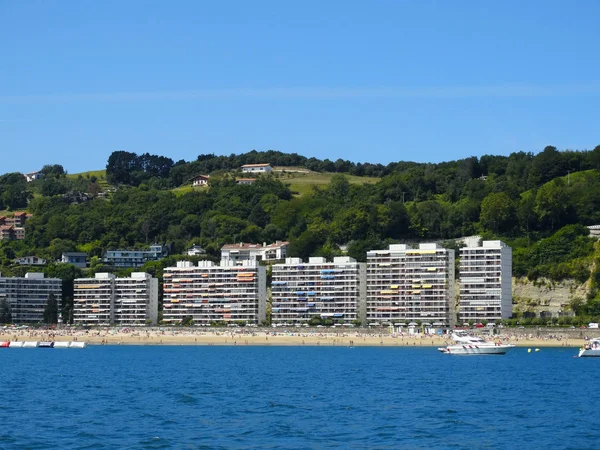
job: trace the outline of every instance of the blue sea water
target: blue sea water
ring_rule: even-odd
[[[600,429],[597,422],[598,413],[600,358],[575,359],[576,349],[542,349],[537,354],[518,347],[504,356],[466,357],[443,355],[430,348],[219,347],[95,346],[84,349],[0,349],[2,381],[0,385],[0,448],[46,449],[51,448],[130,449],[195,448],[308,448],[511,449],[515,448],[594,449],[600,448]]]

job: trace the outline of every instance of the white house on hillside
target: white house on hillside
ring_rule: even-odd
[[[35,171],[37,172],[31,172],[23,175],[25,177],[27,182],[31,182],[38,179],[42,178],[43,174],[39,171]]]
[[[47,261],[48,260],[41,258],[36,257],[38,256],[25,256],[27,257],[16,258],[14,261],[15,264],[23,265],[40,266],[46,265]]]
[[[206,254],[206,252],[201,246],[197,245],[194,245],[187,250],[187,254],[190,256],[198,256]]]
[[[192,187],[199,186],[206,186],[210,177],[209,175],[198,175],[192,179]]]
[[[232,261],[236,264],[244,260],[257,260],[270,261],[285,260],[287,253],[287,249],[289,245],[289,241],[276,241],[275,243],[266,245],[266,242],[262,244],[241,243],[224,245],[221,250],[221,259],[225,261]]]
[[[242,172],[247,173],[268,173],[272,172],[272,167],[268,164],[248,164],[242,166]]]

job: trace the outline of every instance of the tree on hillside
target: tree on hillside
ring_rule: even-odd
[[[533,158],[532,167],[530,174],[538,183],[545,183],[557,177],[566,175],[567,169],[563,155],[554,146],[546,146],[543,151],[538,154]]]
[[[566,214],[569,200],[564,181],[558,178],[541,186],[537,192],[535,204],[535,211],[540,221],[550,224],[550,229],[553,230],[559,227],[563,220]]]
[[[439,202],[435,200],[414,203],[409,207],[408,212],[410,217],[412,230],[420,237],[426,238],[439,237],[445,237],[446,231],[445,226],[449,214],[445,211],[445,207]]]
[[[28,201],[32,196],[31,192],[28,189],[27,183],[22,173],[7,173],[0,176],[0,209],[10,209],[14,210],[26,207]]]
[[[58,278],[62,280],[62,307],[61,316],[63,320],[63,323],[72,323],[73,300],[74,292],[74,280],[83,276],[82,270],[71,264],[61,263],[51,263],[46,268],[44,272],[47,278]]]
[[[596,169],[600,169],[600,145],[596,146],[593,150],[589,152],[588,157],[589,163],[592,168]]]
[[[58,164],[53,164],[55,165],[44,165],[41,170],[40,172],[44,175],[45,178],[58,178],[64,175],[65,171],[62,165]]]
[[[3,298],[0,302],[0,323],[6,324],[11,323],[12,323],[12,315],[10,306],[7,300]]]
[[[535,227],[537,218],[535,210],[536,195],[537,195],[536,191],[529,191],[523,194],[516,206],[516,213],[520,228],[522,231],[526,232],[528,241],[529,243],[529,234]]]
[[[325,240],[316,233],[309,230],[306,230],[298,237],[292,240],[289,247],[288,252],[290,256],[299,257],[305,259],[315,254],[318,248],[324,244]]]
[[[41,185],[40,190],[42,195],[49,197],[56,195],[61,195],[67,193],[69,189],[69,187],[66,179],[58,179],[53,177],[49,177],[41,180]]]
[[[44,322],[48,324],[56,324],[58,321],[58,302],[55,297],[54,293],[50,293],[48,297],[47,303],[45,307],[43,316],[44,318]]]
[[[107,163],[106,170],[107,179],[109,183],[116,184],[122,183],[127,185],[130,181],[132,172],[137,169],[137,156],[135,153],[123,151],[115,151],[110,156]]]
[[[513,202],[505,192],[491,193],[482,201],[480,219],[482,225],[487,229],[497,233],[501,233],[509,231],[515,226],[515,210]]]
[[[327,187],[327,191],[333,200],[341,201],[346,200],[350,200],[347,198],[350,188],[350,184],[347,177],[343,175],[335,174],[331,179]]]

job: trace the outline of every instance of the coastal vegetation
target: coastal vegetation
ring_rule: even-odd
[[[176,161],[164,156],[115,151],[108,159],[106,170],[70,175],[59,164],[44,166],[41,179],[27,183],[22,173],[0,175],[0,207],[6,214],[23,209],[32,215],[25,224],[25,240],[0,241],[0,273],[19,277],[27,271],[43,270],[47,275],[65,279],[64,299],[72,299],[72,280],[85,272],[68,265],[54,262],[66,251],[86,251],[91,263],[86,275],[106,270],[101,260],[105,250],[119,248],[143,248],[155,242],[169,245],[172,257],[148,264],[143,269],[161,278],[163,268],[174,263],[193,244],[201,245],[208,253],[204,258],[218,260],[220,249],[225,243],[290,241],[289,255],[302,257],[348,255],[364,262],[367,250],[382,248],[394,242],[436,241],[457,248],[461,245],[459,238],[477,234],[486,239],[502,239],[512,247],[514,276],[555,281],[570,279],[589,284],[588,296],[570,306],[580,316],[600,315],[600,253],[594,239],[590,238],[587,226],[600,224],[600,146],[590,151],[561,151],[549,146],[538,154],[518,152],[505,156],[487,155],[440,163],[393,162],[387,165],[312,158],[272,151],[225,156],[202,154],[193,161]],[[267,162],[279,168],[271,174],[258,176],[252,185],[237,185],[241,165]],[[14,264],[14,258],[33,255],[50,260],[42,269]],[[191,190],[191,178],[201,174],[211,175],[208,187]]]

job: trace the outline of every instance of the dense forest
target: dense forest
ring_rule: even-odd
[[[26,222],[26,238],[21,241],[0,241],[0,273],[18,276],[30,268],[14,265],[15,257],[34,255],[54,261],[65,251],[85,251],[91,258],[91,272],[102,270],[101,256],[106,249],[143,248],[154,242],[169,244],[174,254],[181,254],[194,243],[206,248],[209,258],[217,259],[223,243],[291,241],[289,253],[293,256],[319,255],[329,257],[345,253],[364,262],[367,250],[382,248],[393,242],[438,241],[457,247],[456,238],[477,234],[487,239],[500,238],[514,248],[514,275],[536,278],[591,280],[589,301],[577,305],[581,314],[595,313],[597,292],[596,247],[585,226],[600,224],[600,146],[590,151],[561,151],[549,146],[538,154],[518,152],[505,156],[486,155],[436,164],[397,162],[388,165],[322,160],[274,151],[248,153],[228,156],[201,155],[193,162],[178,161],[162,156],[116,151],[109,157],[104,181],[93,175],[69,176],[59,164],[42,168],[43,178],[27,183],[22,174],[11,173],[0,176],[0,208],[5,214],[25,208],[33,216]],[[274,166],[307,168],[312,171],[335,173],[328,185],[313,188],[309,194],[295,195],[279,173],[260,176],[253,185],[236,185],[235,178],[241,165],[267,162]],[[208,188],[179,192],[175,189],[199,174],[211,174]],[[49,274],[64,274],[64,279],[72,279],[79,271],[52,262],[44,270]],[[351,184],[346,175],[380,177],[377,183]],[[178,259],[174,255],[164,262],[148,264],[147,270],[154,272]]]

